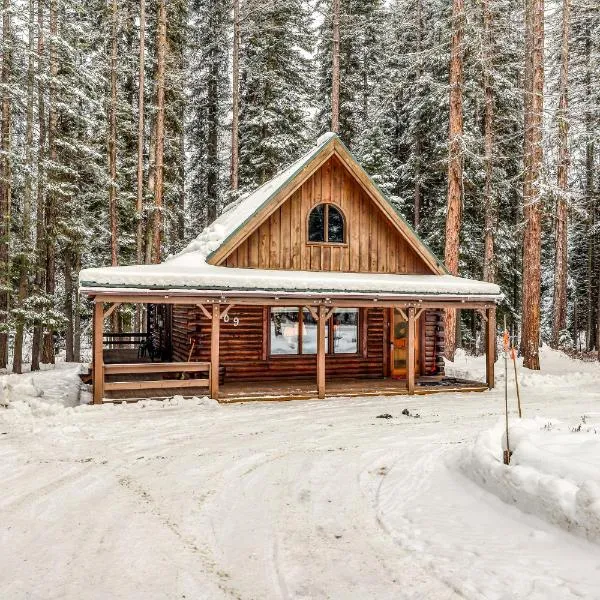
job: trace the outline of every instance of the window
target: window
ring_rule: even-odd
[[[273,307],[270,312],[270,355],[275,356],[304,354],[309,355],[317,353],[317,323],[308,308],[284,307]],[[325,352],[331,354],[358,354],[359,316],[359,309],[335,309],[327,321],[325,329]]]
[[[308,240],[312,243],[345,243],[345,223],[343,214],[338,208],[330,204],[321,204],[314,207],[309,216],[308,223]]]

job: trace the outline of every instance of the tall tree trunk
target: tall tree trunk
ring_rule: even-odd
[[[563,0],[561,48],[560,93],[558,117],[558,143],[557,194],[555,232],[555,258],[553,304],[553,322],[551,342],[554,349],[559,346],[560,334],[566,327],[567,313],[567,261],[568,255],[567,240],[567,229],[568,211],[566,195],[568,188],[569,155],[568,142],[569,131],[568,110],[569,43],[570,29],[570,0]]]
[[[240,56],[241,35],[240,28],[240,0],[233,0],[233,40],[232,63],[232,120],[231,143],[231,160],[230,183],[231,191],[236,192],[239,185],[239,114],[240,92],[240,68],[239,64]]]
[[[215,56],[217,49],[213,47],[210,54],[210,63],[208,67],[210,75],[208,81],[206,102],[207,118],[207,171],[206,180],[207,222],[210,223],[216,219],[217,213],[218,189],[218,174],[219,170],[218,161],[218,135],[219,123],[218,100],[218,88],[219,66]]]
[[[525,89],[531,96],[524,117],[525,143],[524,164],[524,181],[523,194],[525,227],[523,247],[523,294],[522,349],[524,357],[524,367],[539,371],[541,258],[541,184],[543,153],[542,142],[543,93],[544,79],[544,0],[527,0],[526,9],[528,15],[529,35],[529,51],[526,57],[527,63]]]
[[[48,189],[46,199],[45,223],[46,231],[46,292],[50,298],[54,297],[56,284],[56,248],[57,208],[56,188],[58,155],[56,142],[58,123],[57,99],[58,49],[57,39],[58,31],[58,13],[57,0],[50,0],[50,30],[49,69],[50,73],[48,111],[48,145],[51,176],[53,183]],[[55,360],[54,345],[54,333],[52,327],[48,326],[45,333],[42,354],[42,362],[46,364],[54,364]]]
[[[144,183],[144,149],[145,127],[145,49],[146,21],[145,0],[140,0],[139,7],[139,49],[138,72],[138,124],[137,147],[137,185],[136,208],[136,263],[142,264],[144,256]],[[142,311],[142,304],[137,304],[136,309],[135,331],[142,331],[143,316]]]
[[[592,291],[593,269],[594,237],[592,233],[595,217],[594,170],[595,156],[593,118],[594,102],[592,86],[592,35],[589,21],[586,25],[585,36],[585,95],[586,99],[585,118],[586,139],[585,174],[585,185],[586,207],[588,214],[586,222],[587,257],[587,268],[586,277],[587,281],[586,300],[586,350],[591,350],[592,308]]]
[[[67,362],[74,362],[74,317],[73,312],[74,308],[73,297],[74,292],[73,279],[72,251],[68,247],[64,253],[64,276],[65,280],[64,287],[65,297],[64,310],[67,323],[65,340],[66,354],[65,358]]]
[[[21,230],[22,244],[20,260],[19,283],[19,305],[21,308],[29,292],[29,253],[31,249],[31,216],[33,193],[33,122],[35,61],[34,63],[35,40],[35,9],[34,0],[29,0],[28,25],[28,53],[27,86],[26,120],[25,131],[25,172],[22,226]],[[13,373],[22,373],[23,343],[25,322],[23,318],[19,317],[16,325],[13,356]]]
[[[10,258],[9,241],[10,233],[12,180],[10,155],[11,151],[11,93],[10,89],[12,50],[10,11],[11,11],[10,0],[3,0],[3,30],[2,39],[3,45],[1,75],[2,91],[1,109],[2,121],[0,131],[0,145],[2,152],[0,174],[0,368],[6,368],[8,361],[8,336],[10,301]]]
[[[333,25],[332,29],[333,37],[332,60],[332,81],[331,104],[331,130],[338,134],[340,130],[340,75],[340,0],[333,0],[332,5],[332,21]]]
[[[159,0],[158,11],[157,44],[157,96],[155,169],[154,210],[153,243],[152,262],[159,263],[161,259],[162,221],[164,178],[164,163],[165,109],[165,84],[166,52],[167,40],[166,36],[167,20],[165,0]]]
[[[139,51],[138,74],[138,128],[137,151],[137,186],[136,209],[137,226],[136,231],[136,256],[138,265],[142,263],[143,255],[143,219],[144,191],[143,187],[144,171],[144,130],[145,126],[144,115],[144,106],[145,100],[144,96],[145,82],[145,32],[146,28],[145,5],[145,0],[140,0]]]
[[[117,127],[116,123],[117,101],[117,43],[118,27],[117,0],[112,0],[111,7],[111,43],[110,66],[110,97],[109,108],[108,149],[109,193],[109,213],[110,229],[111,263],[115,267],[118,263],[117,198],[117,188],[116,145]]]
[[[37,90],[38,112],[38,124],[39,132],[37,158],[36,220],[36,258],[35,281],[35,292],[40,294],[44,286],[45,252],[45,238],[44,234],[46,189],[45,182],[46,118],[45,109],[44,86],[38,82]],[[37,6],[37,19],[38,41],[37,46],[38,72],[42,73],[44,65],[45,48],[44,29],[44,3],[39,0]],[[38,322],[34,326],[32,344],[31,371],[39,370],[43,329],[42,324]]]
[[[485,101],[484,124],[484,155],[485,173],[484,196],[484,244],[483,277],[484,281],[495,282],[495,255],[494,244],[497,216],[497,210],[493,188],[493,158],[494,136],[494,102],[492,76],[492,60],[493,54],[491,24],[492,17],[488,0],[483,0],[482,8],[483,12],[484,60],[484,71],[483,80]]]
[[[422,198],[421,187],[422,136],[421,127],[421,111],[417,107],[417,112],[414,127],[414,147],[415,169],[414,198],[414,225],[415,229],[419,229]],[[417,89],[420,89],[420,81],[423,73],[421,53],[422,49],[423,24],[422,15],[422,4],[423,0],[417,0],[417,7],[416,18],[417,22],[416,33],[416,44],[417,66],[416,74],[417,80]],[[417,102],[421,99],[417,98]]]
[[[464,6],[464,0],[453,0],[452,21],[452,38],[450,72],[450,100],[449,133],[448,186],[446,228],[445,251],[445,264],[451,275],[458,275],[463,186],[462,188],[463,170],[462,145],[463,129],[462,98],[463,68]],[[457,311],[452,309],[446,310],[445,317],[446,346],[445,353],[448,359],[453,360],[456,346]]]

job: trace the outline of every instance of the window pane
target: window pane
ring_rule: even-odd
[[[298,341],[299,321],[299,313],[298,309],[292,308],[271,308],[271,331],[270,335],[271,349],[271,355],[297,354],[299,349]]]
[[[341,213],[338,209],[331,205],[329,205],[328,212],[328,242],[343,243],[344,241],[344,221]]]
[[[312,315],[308,309],[303,309],[303,326],[302,349],[302,354],[317,354],[317,324]],[[325,329],[325,352],[328,353],[328,326]]]
[[[324,230],[325,232],[324,223],[324,205],[322,204],[314,208],[311,212],[309,217],[308,232],[308,239],[312,242],[325,242]]]
[[[358,309],[336,309],[332,317],[334,341],[334,353],[358,353]]]

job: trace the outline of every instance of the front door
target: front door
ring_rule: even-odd
[[[391,328],[391,376],[394,378],[403,379],[407,379],[408,341],[408,322],[404,317],[399,309],[394,308],[392,317]],[[418,353],[419,340],[417,322],[415,322],[415,373],[419,372],[418,368],[419,364]]]

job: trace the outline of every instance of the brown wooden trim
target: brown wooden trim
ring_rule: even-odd
[[[161,373],[176,372],[208,372],[210,369],[210,362],[171,362],[169,363],[131,363],[105,364],[104,369],[105,375],[126,374]]]
[[[104,314],[103,303],[97,300],[94,305],[93,314],[93,393],[93,404],[102,404],[104,393],[104,371],[103,348],[103,332]]]
[[[221,319],[225,319],[225,318],[228,314],[231,308],[234,307],[234,303],[230,303],[221,313]]]
[[[366,173],[350,154],[339,140],[335,138],[334,143],[336,156],[342,163],[355,177],[369,197],[376,203],[396,228],[406,239],[409,244],[430,268],[434,273],[441,274],[445,274],[443,267],[439,265],[437,260],[404,221],[398,216],[393,208],[386,199],[382,197],[381,193],[376,187]]]
[[[285,185],[276,194],[266,205],[261,207],[237,232],[233,233],[228,242],[217,249],[208,264],[218,265],[222,264],[232,252],[244,241],[249,237],[254,230],[274,213],[296,190],[300,188],[305,181],[334,154],[334,147],[332,143],[329,143],[305,165],[303,169]]]
[[[486,336],[486,381],[489,389],[495,388],[495,375],[494,371],[496,356],[496,308],[487,309]]]
[[[410,306],[431,309],[435,308],[478,309],[494,308],[497,304],[492,300],[429,300],[421,298],[411,299],[387,299],[354,297],[346,295],[342,298],[324,293],[318,296],[310,295],[306,296],[282,297],[283,292],[274,292],[269,296],[227,296],[219,292],[213,296],[207,296],[203,294],[193,295],[186,294],[156,295],[142,292],[136,295],[107,294],[91,294],[95,301],[108,303],[117,302],[137,304],[173,304],[177,305],[220,304],[227,304],[231,303],[242,306],[297,306],[302,305],[306,307],[324,304],[330,305],[334,301],[337,308],[384,307],[400,308],[404,309]]]
[[[211,335],[211,352],[210,387],[210,397],[214,399],[218,399],[219,393],[219,357],[220,349],[219,345],[220,339],[220,306],[214,303],[212,312]]]
[[[270,311],[268,307],[264,305],[263,310],[263,338],[262,343],[262,360],[265,361],[267,360],[270,353]]]
[[[103,319],[105,320],[112,315],[112,313],[123,303],[119,302],[116,302],[111,306],[104,312]]]
[[[144,380],[132,381],[110,382],[105,383],[105,391],[111,391],[154,389],[167,389],[186,388],[205,387],[209,386],[210,379],[165,380]]]
[[[414,307],[408,307],[408,342],[407,365],[407,386],[409,394],[414,394],[415,390],[415,311]]]
[[[196,305],[201,311],[207,319],[211,319],[212,317],[211,315],[204,305],[200,303],[196,304]]]
[[[360,348],[360,353],[363,358],[367,358],[368,354],[368,309],[364,308],[359,308],[359,326]]]
[[[326,321],[324,317],[325,315],[325,307],[320,305],[318,314],[319,318],[317,322],[317,390],[319,398],[324,398],[326,390],[325,377],[325,331]]]

